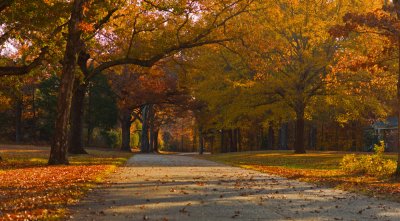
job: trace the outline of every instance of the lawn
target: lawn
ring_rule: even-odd
[[[326,186],[352,191],[361,192],[370,195],[388,198],[400,202],[400,182],[395,180],[387,179],[378,179],[373,177],[352,175],[345,174],[340,168],[340,163],[343,156],[348,153],[338,152],[309,152],[306,154],[294,154],[290,151],[263,151],[261,152],[250,152],[206,155],[201,157],[206,159],[231,165],[259,171],[302,181],[310,182]],[[397,160],[396,154],[386,154],[385,157],[393,160]]]
[[[63,218],[68,214],[67,206],[75,203],[89,190],[97,184],[102,184],[104,176],[111,172],[119,165],[123,164],[132,154],[115,151],[96,149],[88,149],[89,155],[70,156],[70,165],[66,166],[47,166],[47,160],[49,153],[49,147],[5,145],[0,145],[0,155],[4,159],[0,164],[0,220],[51,220]]]

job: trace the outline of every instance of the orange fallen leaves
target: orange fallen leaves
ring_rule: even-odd
[[[50,166],[46,165],[46,159],[41,155],[36,155],[31,151],[22,154],[20,150],[15,149],[14,153],[12,149],[8,149],[2,153],[8,152],[4,162],[0,162],[0,220],[35,220],[63,218],[66,214],[66,206],[77,202],[97,180],[113,167],[112,160],[119,163],[122,159],[112,157],[112,152],[108,152],[103,155],[96,152],[88,156],[78,157],[71,160],[71,165],[65,166]]]

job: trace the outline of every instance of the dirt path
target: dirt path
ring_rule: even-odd
[[[158,220],[162,221],[183,220],[195,221],[200,220],[214,220],[218,221],[233,220],[400,220],[400,203],[383,201],[337,190],[316,187],[312,185],[239,168],[227,166],[204,160],[196,159],[186,156],[164,155],[145,155],[139,154],[130,159],[126,167],[122,168],[110,178],[112,186],[94,191],[83,201],[73,208],[72,220],[132,220],[136,221],[145,220]]]

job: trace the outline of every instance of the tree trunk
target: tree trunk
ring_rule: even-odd
[[[131,120],[131,111],[127,109],[123,109],[125,110],[121,110],[120,122],[121,126],[122,136],[121,146],[120,150],[122,151],[131,152],[130,142],[130,138]]]
[[[275,136],[273,127],[273,123],[271,122],[269,123],[268,134],[268,149],[274,149],[275,147]]]
[[[75,83],[76,89],[72,99],[71,112],[70,127],[71,129],[70,134],[70,138],[68,147],[68,153],[73,154],[88,154],[84,149],[83,140],[83,122],[84,106],[84,102],[87,86],[87,84],[80,84],[77,80]]]
[[[200,126],[199,131],[199,153],[201,156],[204,152],[204,139],[202,129]]]
[[[232,132],[233,134],[233,152],[238,152],[238,141],[237,130],[238,130],[236,127],[235,130],[234,128]]]
[[[154,152],[159,153],[159,143],[158,141],[159,129],[158,129],[154,131],[154,139],[153,143],[154,141],[153,150]]]
[[[295,140],[294,145],[295,153],[300,154],[306,153],[304,143],[304,110],[303,110],[296,112],[296,117],[295,136]]]
[[[237,135],[238,149],[239,152],[242,151],[241,135],[241,133],[240,128],[238,128],[237,131]]]
[[[92,101],[92,95],[91,90],[90,83],[89,81],[87,87],[88,93],[88,101],[86,118],[87,120],[87,135],[86,146],[90,146],[92,142],[92,136],[94,128],[93,127],[91,113],[92,113],[91,109]]]
[[[225,147],[225,138],[224,133],[225,135],[223,128],[221,131],[221,153],[225,153],[226,152]]]
[[[37,142],[37,122],[36,105],[36,85],[33,85],[32,88],[32,119],[31,130],[32,138],[35,143]]]
[[[228,130],[229,142],[229,146],[228,151],[230,152],[234,152],[234,147],[233,147],[234,145],[233,130],[231,129]]]
[[[287,150],[288,148],[288,125],[287,123],[283,123],[281,126],[280,130],[279,131],[279,146],[280,146],[279,148],[283,150]]]
[[[70,20],[68,26],[68,31],[66,48],[63,61],[63,65],[57,103],[57,115],[55,125],[55,131],[51,147],[50,155],[48,163],[51,165],[62,164],[69,164],[67,156],[69,133],[69,123],[71,103],[73,92],[73,87],[75,76],[76,63],[77,59],[77,54],[81,46],[81,31],[79,27],[83,16],[83,5],[86,0],[75,0],[72,7]]]
[[[155,113],[153,108],[149,110],[149,135],[150,133],[149,142],[149,152],[155,152],[155,132],[154,123]]]
[[[150,109],[149,105],[145,105],[143,108],[142,113],[142,119],[143,117],[142,124],[141,142],[141,152],[146,153],[150,152],[149,151],[149,141],[148,130],[149,132],[148,125],[148,121],[149,107]]]
[[[23,100],[22,95],[18,95],[16,99],[15,106],[15,140],[18,145],[22,140],[22,120],[23,104]]]

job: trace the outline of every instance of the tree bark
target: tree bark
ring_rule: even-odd
[[[127,109],[125,109],[120,112],[121,113],[120,120],[122,134],[121,151],[124,151],[131,152],[130,142],[130,138],[131,120],[131,111]]]
[[[297,111],[296,116],[295,136],[295,140],[294,145],[295,153],[299,154],[303,154],[306,153],[304,143],[304,110],[299,110],[301,111]]]
[[[87,84],[80,84],[76,80],[76,89],[72,99],[71,111],[70,128],[71,127],[69,144],[68,153],[73,154],[87,154],[84,148],[83,141],[83,122],[84,106],[84,102],[87,86]]]
[[[81,39],[81,31],[79,27],[83,17],[83,5],[86,0],[75,0],[72,4],[71,17],[68,26],[68,31],[66,48],[63,61],[63,65],[57,103],[57,115],[55,125],[55,131],[51,147],[50,155],[48,163],[51,165],[64,164],[69,164],[67,156],[69,133],[69,123],[74,80],[76,67],[77,55],[82,45]]]

